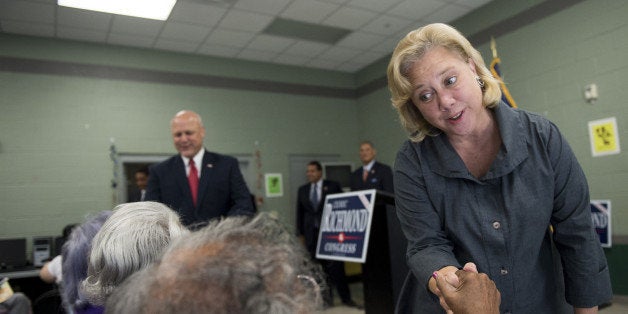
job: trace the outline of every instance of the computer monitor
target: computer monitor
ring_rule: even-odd
[[[4,269],[8,269],[24,267],[27,263],[26,258],[26,238],[10,238],[8,239],[0,239],[0,268]]]

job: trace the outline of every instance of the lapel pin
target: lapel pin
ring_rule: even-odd
[[[207,164],[207,168],[213,168],[213,164],[209,163],[211,164]]]

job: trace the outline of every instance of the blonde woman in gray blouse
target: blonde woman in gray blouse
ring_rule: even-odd
[[[432,276],[434,272],[443,276],[455,272],[467,262],[476,263],[478,272],[487,274],[495,283],[501,295],[500,312],[508,313],[596,313],[598,305],[609,301],[612,296],[608,266],[590,220],[588,186],[584,174],[568,144],[554,124],[540,116],[511,108],[500,101],[501,93],[497,80],[491,75],[478,51],[456,30],[446,24],[431,24],[411,32],[401,40],[393,53],[388,69],[388,81],[393,104],[411,138],[401,148],[396,159],[394,177],[396,203],[399,219],[408,242],[407,261],[418,287],[408,300],[423,313],[437,313],[449,309]]]

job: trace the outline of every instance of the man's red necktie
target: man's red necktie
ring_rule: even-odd
[[[193,203],[196,208],[197,201],[198,189],[198,185],[199,181],[197,168],[195,166],[193,159],[190,159],[189,165],[190,167],[190,171],[188,176],[188,180],[192,196]]]

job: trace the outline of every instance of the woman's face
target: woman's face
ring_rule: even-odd
[[[410,67],[409,79],[413,89],[411,99],[426,120],[433,126],[441,130],[450,137],[463,136],[472,134],[479,122],[487,116],[487,112],[482,103],[482,91],[476,78],[477,76],[474,62],[470,58],[467,62],[458,55],[443,47],[435,47],[430,49],[417,61]]]

